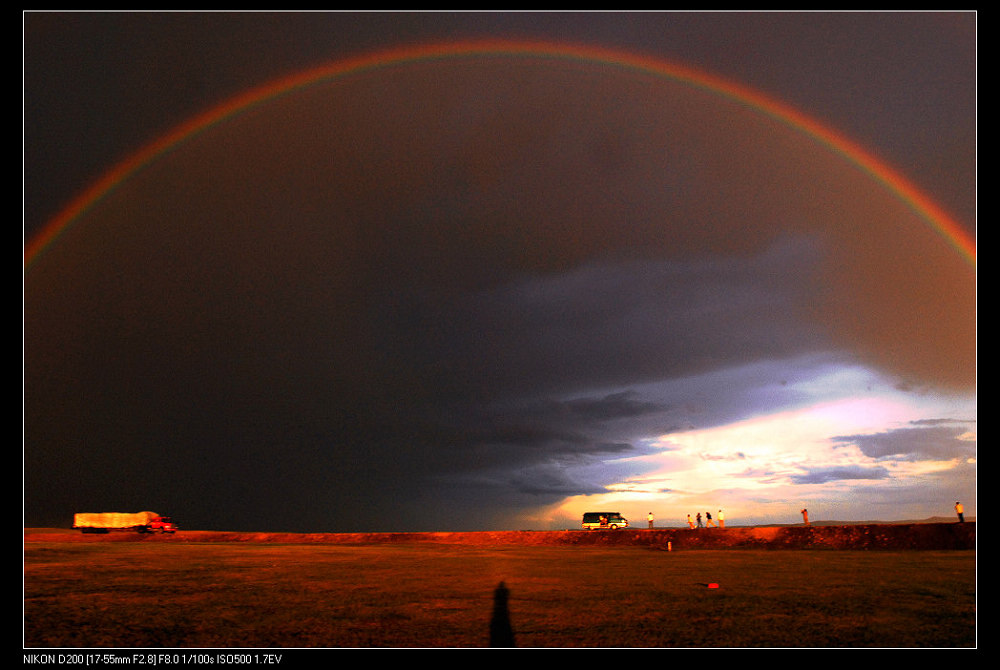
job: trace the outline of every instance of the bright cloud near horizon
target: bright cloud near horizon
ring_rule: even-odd
[[[556,528],[577,520],[584,511],[621,511],[634,524],[644,526],[647,512],[653,512],[658,526],[683,526],[688,515],[724,510],[730,525],[800,522],[800,509],[809,508],[812,520],[884,520],[921,519],[927,516],[951,516],[953,502],[940,485],[953,479],[962,482],[976,475],[976,403],[974,398],[920,396],[889,388],[856,396],[834,397],[838,390],[872,383],[873,375],[859,369],[843,369],[804,384],[806,394],[817,398],[801,407],[752,417],[724,425],[673,432],[650,441],[648,454],[612,461],[611,468],[625,474],[622,480],[608,484],[605,492],[571,497],[547,511],[546,522]],[[952,489],[952,497],[963,495],[961,486]],[[967,418],[936,420],[941,415]]]

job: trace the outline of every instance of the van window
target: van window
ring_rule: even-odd
[[[585,529],[615,529],[628,527],[628,521],[618,512],[590,512],[583,515],[582,526]]]

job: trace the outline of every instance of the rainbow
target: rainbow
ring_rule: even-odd
[[[33,260],[82,214],[138,169],[189,138],[243,110],[321,81],[406,62],[440,60],[458,56],[525,56],[593,62],[648,73],[707,90],[749,106],[810,136],[864,171],[903,201],[930,225],[974,267],[976,262],[976,245],[972,235],[902,175],[851,140],[795,109],[758,91],[692,68],[656,58],[597,47],[541,42],[500,41],[474,41],[402,47],[346,59],[303,71],[250,90],[188,121],[118,164],[72,202],[25,245],[25,267],[30,266]]]

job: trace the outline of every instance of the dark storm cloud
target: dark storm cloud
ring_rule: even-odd
[[[707,427],[803,401],[793,383],[858,356],[887,370],[930,375],[912,360],[969,376],[946,355],[967,354],[967,286],[945,292],[934,280],[954,278],[954,266],[925,239],[902,246],[894,242],[913,220],[880,191],[784,126],[687,86],[583,64],[498,61],[393,68],[297,91],[216,125],[146,166],[93,208],[25,275],[25,507],[34,523],[57,523],[85,508],[169,511],[189,527],[256,530],[438,530],[504,527],[519,511],[602,490],[640,467],[615,460],[649,453],[648,439],[678,428]],[[233,28],[164,62],[152,57],[192,20],[171,16],[162,33],[139,17],[113,18],[105,30],[143,23],[107,43],[86,32],[75,45],[76,57],[100,46],[93,64],[154,65],[152,90],[196,70],[202,82],[175,81],[182,93],[201,86],[224,98],[276,70],[251,73],[259,55],[246,35],[271,35],[266,52],[284,54],[293,70],[328,52],[329,41],[301,43],[253,19],[210,16],[203,27]],[[33,37],[28,53],[28,221],[50,212],[46,171],[59,162],[74,133],[49,146],[39,107],[54,94],[37,48],[59,52],[69,26],[57,20]],[[95,112],[82,152],[114,156],[143,135],[133,128],[101,147],[115,125]],[[202,109],[179,100],[154,115],[156,129]],[[901,297],[935,313],[932,325],[922,324]],[[350,17],[337,35],[359,22],[373,31],[388,19]],[[406,15],[394,27],[414,36],[421,21]],[[136,100],[118,85],[103,91],[113,100]],[[884,322],[891,322],[890,348],[875,341]],[[281,17],[277,25],[302,27],[311,20]],[[608,33],[599,18],[571,20]],[[376,43],[361,30],[351,44]],[[52,76],[74,60],[55,59]],[[900,265],[916,276],[888,277]]]
[[[838,436],[831,439],[843,445],[856,445],[865,456],[879,460],[901,460],[908,461],[958,459],[973,457],[976,452],[976,442],[961,438],[969,431],[964,422],[946,421],[944,426],[938,420],[919,427],[898,429],[877,434]]]
[[[827,468],[818,468],[810,469],[807,473],[790,476],[790,480],[795,484],[821,484],[833,481],[850,480],[874,480],[885,479],[890,476],[888,470],[880,466],[871,467],[867,466],[856,465],[850,466]]]
[[[935,418],[933,419],[923,419],[911,421],[909,425],[918,426],[961,426],[967,428],[973,428],[976,422],[967,420],[944,418]]]
[[[531,391],[572,392],[580,388],[610,388],[662,379],[663,375],[686,376],[761,359],[781,358],[820,350],[825,342],[821,333],[800,318],[809,301],[808,270],[815,254],[808,245],[793,243],[770,249],[749,258],[716,258],[706,261],[633,261],[589,265],[558,275],[517,279],[492,290],[471,294],[456,307],[452,321],[468,325],[453,339],[452,360],[459,360],[458,367],[475,366],[486,351],[496,367],[491,378],[502,388],[530,379]],[[598,402],[582,399],[566,406],[574,411],[648,413],[657,407],[618,392]],[[464,335],[473,339],[464,344],[457,341]],[[528,369],[540,373],[526,378]]]
[[[576,416],[589,417],[595,419],[604,419],[631,418],[662,410],[663,406],[656,403],[639,400],[635,391],[625,391],[607,395],[599,398],[584,398],[576,399],[563,403],[566,409]]]

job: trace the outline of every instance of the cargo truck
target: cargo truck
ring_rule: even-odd
[[[176,526],[169,517],[161,516],[154,512],[145,511],[136,513],[78,513],[74,515],[73,528],[85,533],[107,533],[113,531],[133,531],[141,533],[172,533],[176,532]]]

